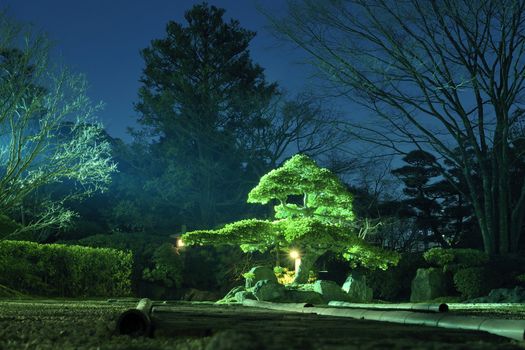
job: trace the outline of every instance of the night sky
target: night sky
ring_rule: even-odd
[[[137,117],[132,105],[137,101],[138,82],[143,68],[143,61],[139,54],[140,50],[148,46],[151,40],[164,37],[166,24],[170,19],[185,24],[183,17],[185,11],[203,1],[181,0],[42,0],[0,0],[0,8],[7,8],[8,14],[19,22],[32,24],[38,29],[44,31],[55,44],[53,55],[75,71],[86,75],[90,85],[89,95],[95,101],[104,101],[105,107],[99,116],[111,136],[130,140],[125,128],[133,125]],[[251,44],[252,60],[265,68],[268,81],[277,81],[281,87],[292,93],[297,93],[307,90],[309,68],[303,64],[305,57],[301,52],[278,41],[270,32],[266,18],[257,9],[257,5],[262,3],[264,8],[278,15],[283,15],[285,11],[284,0],[209,0],[209,4],[226,9],[226,17],[240,20],[241,27],[258,32]]]

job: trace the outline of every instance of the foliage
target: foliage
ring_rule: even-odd
[[[143,271],[143,278],[153,282],[159,282],[168,287],[180,287],[182,282],[182,274],[183,262],[175,247],[169,243],[164,243],[154,251],[152,259],[153,266],[152,268],[146,267]]]
[[[515,280],[519,283],[523,285],[525,285],[525,273],[523,274],[517,275],[515,278]]]
[[[456,268],[460,268],[481,266],[485,264],[489,261],[488,255],[482,251],[471,249],[456,249],[432,248],[423,254],[424,258],[429,264],[446,268],[444,269]]]
[[[405,1],[361,0],[335,1],[289,0],[287,13],[280,18],[269,15],[278,32],[309,53],[313,63],[332,88],[371,111],[370,117],[345,121],[344,126],[350,135],[381,149],[404,155],[408,144],[420,150],[430,150],[462,172],[465,186],[458,186],[444,167],[438,167],[442,176],[472,204],[477,227],[481,234],[484,249],[489,255],[517,253],[525,219],[525,182],[523,176],[513,176],[515,163],[518,145],[512,131],[523,117],[521,94],[525,86],[523,61],[525,57],[525,28],[520,21],[525,15],[525,7],[522,2],[493,0],[481,1]]]
[[[251,190],[248,196],[248,203],[266,204],[272,200],[276,200],[280,203],[275,209],[275,218],[314,217],[325,223],[331,223],[348,226],[354,219],[352,208],[352,196],[338,178],[328,169],[319,167],[312,159],[305,155],[298,154],[287,161],[279,168],[272,170],[261,178],[257,186]],[[302,196],[302,205],[289,203],[289,196]]]
[[[247,273],[243,273],[242,276],[245,279],[251,279],[255,278],[255,274],[252,272],[245,272]]]
[[[155,250],[166,241],[166,236],[157,236],[150,234],[128,233],[115,233],[110,235],[100,234],[94,235],[75,241],[70,242],[64,241],[64,244],[73,244],[90,247],[101,248],[109,248],[127,251],[131,251],[133,256],[133,270],[132,277],[133,289],[137,290],[139,282],[142,278],[143,270],[148,267],[152,260]]]
[[[20,225],[13,220],[7,216],[3,214],[0,214],[0,239],[5,236],[7,236],[11,234],[17,230],[20,229]]]
[[[285,267],[277,266],[274,267],[274,272],[276,276],[278,283],[285,285],[289,285],[292,284],[295,278],[295,270],[293,269],[289,269]],[[309,284],[313,283],[318,279],[313,271],[310,271],[309,274],[307,282]]]
[[[367,267],[386,269],[388,265],[397,263],[398,257],[395,252],[387,252],[370,245],[358,237],[353,226],[352,196],[337,178],[329,170],[318,167],[308,156],[298,154],[294,156],[277,169],[271,171],[261,178],[260,182],[248,195],[248,202],[265,204],[272,200],[276,200],[280,203],[275,207],[277,221],[251,219],[243,220],[226,225],[222,228],[214,230],[200,230],[186,233],[182,238],[188,244],[237,244],[245,251],[266,251],[272,247],[292,247],[300,249],[302,255],[299,269],[294,282],[305,283],[310,269],[318,258],[328,250],[341,254],[354,265],[358,263]],[[301,198],[295,203],[290,203],[293,196]]]
[[[486,295],[490,292],[491,289],[495,288],[495,277],[493,272],[485,267],[469,267],[458,270],[454,275],[453,279],[456,290],[461,293],[462,297],[468,299],[474,298]]]
[[[55,244],[40,244],[31,242],[0,240],[0,283],[18,291],[39,295],[79,297],[94,296],[121,296],[130,294],[130,278],[132,266],[132,253],[106,248],[93,248]]]
[[[14,236],[22,231],[39,230],[50,227],[63,229],[76,214],[65,206],[68,201],[78,201],[97,191],[105,191],[116,166],[111,160],[109,144],[101,138],[102,126],[92,117],[98,109],[91,104],[86,93],[87,85],[83,76],[72,74],[66,69],[50,66],[49,61],[49,43],[44,36],[33,33],[30,29],[13,22],[2,13],[0,17],[0,110],[0,185],[0,212],[20,222],[22,226],[10,235]],[[65,182],[72,183],[71,190],[56,200],[37,193],[49,186]],[[27,200],[31,203],[31,212],[25,206]]]
[[[154,162],[152,170],[144,168],[151,176],[144,187],[156,195],[155,204],[177,203],[180,211],[185,213],[190,227],[214,227],[219,217],[240,216],[238,210],[245,206],[241,199],[256,178],[253,172],[253,162],[259,161],[248,148],[250,142],[254,142],[253,136],[266,122],[263,112],[272,98],[277,95],[277,86],[266,82],[263,69],[250,59],[249,44],[256,34],[243,28],[235,20],[225,21],[224,10],[204,3],[196,5],[184,14],[186,25],[172,21],[167,24],[165,38],[152,40],[151,45],[141,52],[145,62],[136,110],[140,113],[139,124],[144,128],[134,135],[147,140],[146,145],[147,151]]]
[[[374,295],[379,299],[391,301],[409,300],[411,289],[411,283],[416,274],[418,268],[425,266],[425,261],[420,253],[405,253],[401,255],[398,265],[391,267],[388,271],[380,270],[373,270],[365,272],[367,284],[374,290]]]
[[[353,267],[361,266],[373,269],[376,268],[383,270],[387,270],[390,266],[394,266],[398,264],[400,256],[397,252],[385,249],[369,244],[364,241],[355,240],[353,244],[343,253],[343,257],[349,261]]]
[[[422,150],[415,150],[408,153],[402,160],[407,164],[391,171],[404,183],[403,192],[406,196],[401,203],[402,208],[399,214],[403,217],[413,218],[416,226],[423,235],[422,239],[427,242],[431,241],[437,243],[443,247],[455,246],[464,241],[467,235],[473,231],[473,214],[472,209],[464,195],[456,189],[466,187],[464,177],[461,173],[461,169],[448,162],[449,167],[441,166],[433,155]],[[446,171],[448,180],[442,180],[441,171]]]

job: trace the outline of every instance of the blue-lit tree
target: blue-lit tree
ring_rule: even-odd
[[[83,77],[50,65],[48,55],[49,43],[45,37],[31,34],[30,30],[13,22],[3,14],[0,15],[0,215],[7,222],[6,216],[23,224],[11,233],[11,237],[22,232],[52,227],[59,228],[69,223],[75,214],[64,205],[70,199],[80,200],[99,190],[104,190],[110,181],[111,173],[115,171],[115,166],[111,160],[109,143],[101,138],[102,126],[92,117],[97,109],[90,102],[86,94],[86,83]],[[58,184],[65,181],[73,183],[72,190],[59,198],[42,198],[31,214],[31,219],[26,220],[22,203],[37,191],[49,185]]]

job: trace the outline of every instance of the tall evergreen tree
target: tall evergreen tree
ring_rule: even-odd
[[[235,212],[234,208],[242,203],[251,185],[246,164],[253,160],[246,159],[240,140],[246,128],[257,127],[255,122],[261,111],[277,93],[277,86],[266,82],[262,68],[251,60],[248,46],[256,33],[241,28],[237,20],[224,21],[224,10],[203,3],[195,6],[185,13],[186,26],[172,21],[166,26],[166,37],[152,41],[150,46],[142,51],[145,64],[136,109],[140,114],[139,122],[144,128],[141,134],[151,138],[151,151],[157,165],[158,193],[164,200],[175,202],[193,213],[194,226],[212,227],[223,214]]]
[[[414,217],[416,226],[424,233],[425,240],[435,242],[443,246],[454,246],[460,244],[473,244],[463,242],[464,236],[473,233],[474,228],[472,207],[464,196],[458,189],[466,186],[461,171],[450,162],[445,162],[445,166],[440,168],[438,161],[432,154],[421,150],[415,150],[407,154],[403,159],[407,164],[392,171],[404,184],[403,192],[406,196],[402,203],[408,208],[401,213],[404,217]],[[444,170],[448,175],[445,180],[441,175]]]

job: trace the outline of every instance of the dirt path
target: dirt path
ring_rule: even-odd
[[[48,301],[0,301],[0,349],[146,349],[234,349],[238,350],[249,349],[412,349],[525,349],[522,344],[484,333],[447,330],[426,327],[401,325],[255,309],[238,306],[220,306],[205,304],[177,304],[168,308],[158,308],[153,316],[158,325],[154,338],[132,338],[115,334],[115,326],[118,314],[134,305],[134,303],[113,303],[86,301]]]

